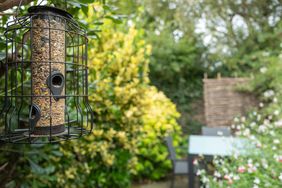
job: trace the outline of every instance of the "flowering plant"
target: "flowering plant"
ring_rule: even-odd
[[[256,188],[263,187],[280,188],[282,184],[282,121],[281,104],[282,106],[281,81],[281,56],[271,56],[261,52],[261,60],[263,60],[265,65],[257,68],[257,73],[250,85],[245,88],[257,94],[261,101],[256,109],[251,112],[246,116],[235,118],[232,127],[237,137],[247,138],[255,147],[253,151],[252,150],[248,151],[248,155],[243,156],[239,156],[235,154],[229,158],[215,157],[213,162],[214,168],[211,175],[204,169],[199,170],[198,173],[203,183],[212,188],[221,187],[246,188],[244,187]]]

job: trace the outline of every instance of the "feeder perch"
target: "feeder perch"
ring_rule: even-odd
[[[88,94],[87,39],[86,33],[73,18],[71,14],[61,9],[47,6],[33,6],[28,9],[28,14],[24,16],[8,22],[5,33],[6,41],[6,57],[10,56],[12,58],[6,58],[5,67],[5,81],[4,96],[2,96],[4,103],[2,110],[1,121],[5,125],[2,131],[1,140],[6,142],[19,143],[34,143],[57,142],[61,140],[76,138],[88,133],[93,129],[93,112],[89,104],[88,98]]]

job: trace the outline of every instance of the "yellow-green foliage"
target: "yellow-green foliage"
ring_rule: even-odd
[[[137,173],[137,177],[142,178],[159,179],[165,175],[166,175],[167,171],[172,165],[168,159],[168,153],[166,148],[163,142],[163,138],[169,134],[174,133],[174,144],[175,146],[179,145],[181,138],[181,131],[179,126],[176,121],[180,114],[177,112],[176,107],[162,92],[158,92],[155,87],[150,87],[145,93],[144,99],[142,102],[145,106],[146,110],[142,118],[143,122],[142,133],[140,139],[138,158]]]

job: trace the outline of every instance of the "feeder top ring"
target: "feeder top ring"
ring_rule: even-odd
[[[61,16],[71,19],[74,17],[69,13],[62,9],[54,7],[48,6],[33,6],[28,8],[28,13],[37,13],[46,12],[50,12],[61,15]]]

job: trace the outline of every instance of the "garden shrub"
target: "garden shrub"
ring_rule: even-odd
[[[163,141],[164,137],[172,133],[174,138],[174,143],[177,147],[181,142],[181,130],[176,121],[180,114],[177,113],[175,105],[162,93],[157,91],[156,87],[150,87],[145,93],[145,99],[142,103],[145,105],[146,111],[143,115],[142,119],[144,124],[141,130],[141,140],[138,147],[138,161],[136,171],[137,169],[137,177],[139,178],[157,180],[165,176],[171,167],[171,163],[168,159],[168,154],[167,149]]]

